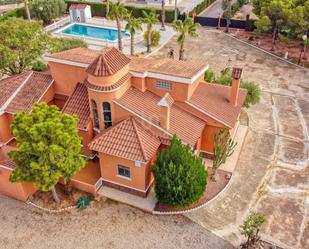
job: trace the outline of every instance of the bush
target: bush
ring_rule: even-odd
[[[210,5],[214,2],[216,1],[214,0],[205,0],[203,1],[199,4],[195,6],[193,10],[189,13],[189,14],[191,17],[193,13],[199,14],[200,13],[204,10]]]
[[[20,18],[20,17],[25,18],[25,12],[24,8],[18,8],[7,12],[1,16],[0,17],[0,21],[4,21],[8,19],[13,17]]]
[[[56,38],[52,37],[54,38],[50,38],[49,51],[51,53],[55,53],[71,49],[81,47],[87,47],[86,43],[83,40],[75,38]]]
[[[34,71],[43,72],[41,71],[46,71],[48,68],[47,64],[43,63],[42,61],[38,60],[39,61],[35,61],[32,65],[32,70]]]
[[[182,144],[181,140],[174,136],[172,139],[171,144],[165,149],[161,150],[154,164],[153,169],[155,180],[155,190],[156,196],[161,203],[173,206],[186,206],[198,200],[204,192],[207,184],[207,171],[206,171],[202,160],[200,157],[193,155],[189,147]]]
[[[156,30],[152,30],[151,33],[151,46],[158,46],[160,41],[160,32]],[[144,34],[144,40],[147,45],[147,43],[148,31],[145,31]]]
[[[252,105],[259,103],[260,99],[261,90],[260,90],[259,86],[255,84],[252,82],[248,82],[242,81],[240,85],[241,88],[247,89],[247,95],[245,100],[244,105],[247,109],[249,107]]]
[[[204,78],[206,82],[207,80],[207,82],[211,83],[215,82],[215,76],[214,72],[210,69],[206,69],[208,70],[205,72]]]
[[[76,202],[77,207],[80,209],[84,209],[88,207],[91,201],[93,201],[95,199],[93,195],[92,194],[88,194],[88,195],[80,197]]]
[[[60,16],[65,12],[66,8],[66,3],[62,0],[51,0],[53,1],[45,0],[32,0],[30,3],[29,7],[31,15],[35,18],[44,22],[44,24],[48,24],[49,23],[56,18]]]

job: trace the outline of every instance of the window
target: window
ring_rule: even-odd
[[[126,178],[130,178],[130,168],[125,166],[119,165],[118,166],[118,176],[121,176]]]
[[[91,100],[92,108],[94,119],[94,128],[99,129],[99,124],[98,111],[96,102],[93,100]]]
[[[170,91],[172,90],[172,83],[165,82],[163,81],[157,81],[156,83],[156,87],[162,89],[164,89]]]
[[[111,108],[110,104],[108,102],[104,102],[103,105],[103,112],[104,124],[104,128],[106,129],[111,126],[112,126]]]

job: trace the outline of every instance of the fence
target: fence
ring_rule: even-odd
[[[47,26],[44,28],[46,32],[49,32],[54,30],[60,27],[61,27],[66,24],[70,23],[70,16],[68,16],[52,24]]]
[[[241,20],[231,19],[230,27],[233,28],[244,29],[248,31],[253,31],[255,27],[254,26],[254,21],[252,20]],[[217,27],[219,19],[218,18],[204,17],[199,16],[195,17],[195,22],[198,23],[202,26],[204,26]],[[227,23],[227,19],[222,18],[220,21],[220,26],[222,27],[226,27]]]

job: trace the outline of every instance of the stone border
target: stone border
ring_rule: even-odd
[[[242,40],[233,35],[225,33],[226,32],[219,32],[234,39],[240,42],[249,46],[258,50],[267,54],[276,58],[289,64],[297,67],[298,68],[306,70],[309,70],[308,68],[301,66],[292,62],[281,57],[266,50],[262,48],[256,46],[252,44]]]
[[[64,208],[58,209],[50,209],[42,207],[34,203],[29,200],[25,203],[27,204],[37,208],[43,211],[50,213],[59,213],[71,210],[72,209],[77,208],[77,206],[75,205]]]
[[[231,177],[228,182],[222,190],[215,196],[211,199],[202,204],[201,205],[190,209],[178,211],[168,211],[164,212],[160,211],[152,211],[152,214],[155,215],[177,215],[189,213],[200,209],[201,208],[205,207],[207,205],[218,198],[228,187],[230,185],[233,175],[231,172]]]

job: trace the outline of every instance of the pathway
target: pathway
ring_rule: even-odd
[[[200,36],[196,39],[187,39],[185,48],[187,59],[195,60],[208,63],[216,72],[227,66],[239,66],[244,68],[244,79],[251,80],[259,84],[262,89],[262,96],[260,104],[250,108],[247,112],[249,119],[249,130],[229,188],[213,202],[202,209],[188,215],[188,217],[206,228],[227,239],[236,245],[240,242],[239,226],[252,210],[263,212],[269,221],[262,229],[263,237],[272,241],[285,245],[289,248],[305,249],[309,242],[309,141],[308,137],[309,123],[309,70],[301,69],[277,59],[237,41],[219,32],[200,28]],[[166,56],[166,48],[162,49],[152,57],[161,58]],[[178,48],[175,36],[166,46]]]
[[[217,0],[217,1],[212,4],[212,5],[207,8],[202,12],[198,15],[202,17],[207,17],[218,18],[218,16],[223,14],[222,4],[223,0]],[[232,0],[232,3],[234,3],[238,0]]]

